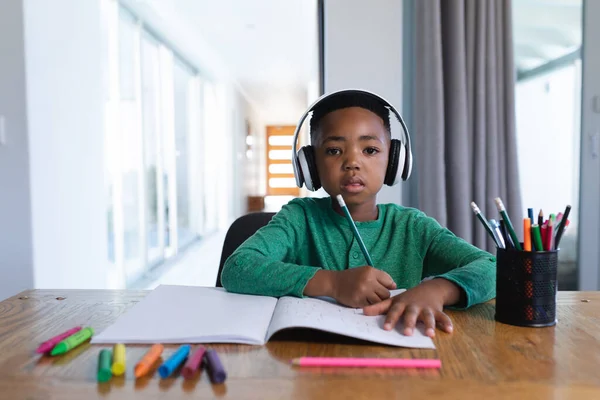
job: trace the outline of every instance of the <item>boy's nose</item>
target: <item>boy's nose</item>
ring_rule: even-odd
[[[349,170],[360,169],[359,164],[355,157],[350,156],[346,161],[344,164],[344,170]]]

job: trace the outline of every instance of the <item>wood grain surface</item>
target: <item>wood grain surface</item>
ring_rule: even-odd
[[[100,385],[96,380],[97,357],[100,350],[111,346],[85,344],[62,356],[51,357],[34,354],[41,342],[76,325],[92,326],[98,333],[147,294],[142,291],[57,290],[32,290],[0,302],[0,399],[119,399],[140,398],[149,399],[220,398],[243,399],[329,399],[338,398],[367,399],[413,399],[439,397],[445,399],[600,399],[600,292],[559,292],[557,326],[547,328],[520,328],[494,322],[494,302],[476,306],[466,311],[449,311],[455,327],[454,334],[438,333],[435,339],[436,350],[418,350],[382,346],[313,331],[295,330],[279,333],[265,346],[231,345],[215,345],[228,374],[225,384],[211,384],[205,372],[187,382],[176,371],[175,378],[160,380],[157,373],[136,381],[133,376],[133,367],[150,346],[127,346],[127,373]],[[442,370],[303,368],[290,366],[289,360],[302,356],[408,357],[423,358],[439,357],[442,361]],[[168,357],[178,346],[167,346],[163,356]]]

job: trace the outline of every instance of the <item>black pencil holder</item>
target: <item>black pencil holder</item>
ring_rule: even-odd
[[[496,321],[512,325],[530,327],[543,327],[556,325],[557,266],[558,260],[558,250],[535,252],[518,251],[514,249],[505,249],[497,248],[496,286],[496,310],[495,317]]]

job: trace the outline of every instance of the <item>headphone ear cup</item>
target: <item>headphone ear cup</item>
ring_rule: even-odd
[[[315,191],[321,188],[321,184],[318,173],[317,168],[316,162],[316,158],[313,146],[305,146],[306,150],[305,149],[305,154],[309,170],[312,183],[312,188],[311,190]]]
[[[403,170],[402,175],[402,180],[406,181],[410,176],[412,171],[412,155],[410,147],[407,145],[403,147],[405,147],[405,158]]]
[[[388,165],[384,179],[384,183],[389,186],[393,186],[397,182],[397,178],[400,158],[401,149],[402,145],[400,141],[396,139],[392,139],[391,141],[389,153]]]
[[[311,191],[317,191],[321,186],[317,171],[314,150],[313,146],[303,146],[298,152],[298,160],[302,176],[307,189]]]

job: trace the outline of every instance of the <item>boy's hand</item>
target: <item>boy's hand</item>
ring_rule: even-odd
[[[440,329],[450,333],[454,330],[450,319],[443,311],[443,306],[455,304],[459,301],[461,292],[458,286],[446,279],[439,278],[427,281],[398,295],[378,303],[365,307],[363,311],[365,315],[373,315],[388,314],[383,329],[392,330],[402,316],[404,324],[404,335],[411,336],[417,321],[423,322],[426,329],[425,334],[430,337],[434,337],[436,324]]]
[[[333,297],[340,303],[352,307],[363,307],[371,304],[375,304],[390,298],[390,290],[396,289],[396,285],[390,275],[385,272],[369,266],[363,266],[340,271],[336,271],[333,283]]]

